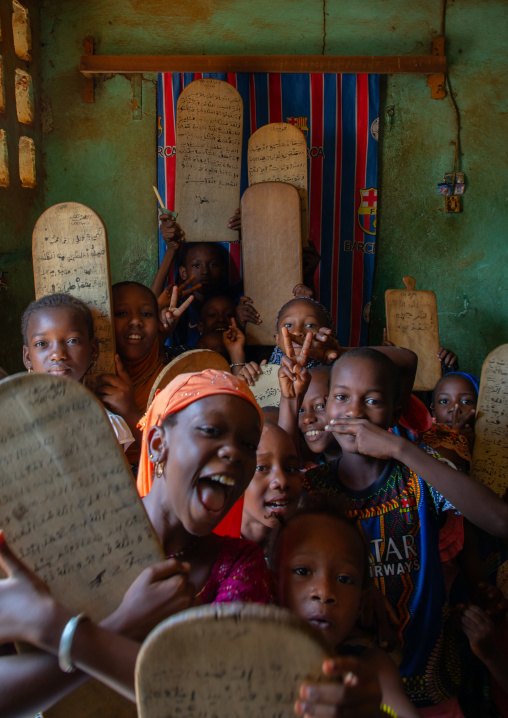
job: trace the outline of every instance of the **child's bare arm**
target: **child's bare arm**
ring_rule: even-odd
[[[0,659],[0,716],[26,716],[31,710],[38,711],[51,705],[80,684],[85,678],[82,674],[65,675],[54,657],[58,655],[61,636],[64,628],[74,614],[53,599],[46,585],[13,554],[0,531],[0,565],[8,577],[0,580],[0,643],[22,640],[44,650],[47,654],[27,654],[20,656],[7,656]],[[134,667],[141,640],[164,618],[188,607],[195,592],[187,579],[189,565],[171,559],[160,563],[142,572],[127,591],[119,608],[98,626],[89,621],[82,621],[76,629],[71,654],[73,665],[100,680],[134,702]]]
[[[327,428],[337,434],[355,435],[358,453],[382,459],[395,459],[406,465],[440,493],[462,514],[470,521],[487,532],[500,538],[508,537],[508,506],[491,490],[476,480],[437,460],[410,441],[389,432],[364,419],[346,417],[330,421]]]
[[[159,296],[163,290],[173,260],[180,243],[184,241],[185,235],[178,225],[170,215],[160,215],[161,231],[161,235],[167,247],[165,254],[150,288],[156,296]]]

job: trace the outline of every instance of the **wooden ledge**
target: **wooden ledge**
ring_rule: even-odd
[[[279,55],[250,56],[208,55],[181,55],[173,56],[157,55],[153,56],[133,55],[120,56],[87,54],[80,58],[80,71],[86,78],[104,74],[117,74],[191,72],[222,73],[232,72],[331,73],[342,73],[393,74],[398,73],[441,74],[446,72],[446,55],[398,56],[361,56]]]

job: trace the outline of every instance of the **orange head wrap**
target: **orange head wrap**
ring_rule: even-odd
[[[137,479],[137,486],[139,494],[143,497],[149,492],[152,485],[152,464],[148,456],[147,437],[149,429],[155,425],[160,425],[168,415],[177,413],[192,403],[208,396],[223,394],[228,394],[242,398],[252,404],[258,412],[262,429],[263,423],[263,414],[250,389],[244,381],[227,372],[208,369],[198,373],[185,373],[178,376],[156,395],[145,416],[140,423],[143,429],[141,454]]]

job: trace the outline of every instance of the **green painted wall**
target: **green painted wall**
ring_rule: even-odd
[[[185,3],[173,0],[41,0],[43,106],[43,145],[45,161],[44,207],[66,200],[80,201],[96,209],[108,227],[113,281],[132,277],[149,283],[155,270],[157,252],[155,206],[151,186],[155,181],[155,76],[143,78],[143,117],[137,122],[131,113],[132,91],[128,79],[118,76],[97,81],[95,104],[86,105],[81,101],[82,79],[77,69],[84,36],[94,36],[97,54],[320,54],[403,54],[427,54],[433,38],[439,34],[441,0],[421,0],[416,4],[401,0],[365,0],[360,4],[344,0],[215,0],[197,0]],[[401,286],[402,274],[413,274],[419,287],[437,291],[442,341],[460,354],[463,367],[479,372],[484,355],[499,343],[508,341],[506,264],[507,166],[505,148],[508,48],[505,38],[508,10],[505,0],[449,0],[446,29],[451,81],[461,113],[463,155],[460,168],[466,172],[468,185],[461,216],[444,215],[442,198],[437,196],[437,184],[453,164],[454,115],[450,100],[432,101],[425,76],[393,76],[383,79],[380,150],[381,154],[379,241],[373,303],[372,342],[379,341],[384,320],[384,289]],[[388,126],[383,117],[387,106],[394,106],[393,122]],[[27,286],[19,287],[20,296],[29,301]],[[24,218],[23,230],[34,224],[32,216]],[[9,333],[9,350],[15,345]]]

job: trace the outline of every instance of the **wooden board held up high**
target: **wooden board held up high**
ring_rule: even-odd
[[[249,137],[248,148],[248,179],[249,185],[270,181],[284,182],[295,186],[299,192],[301,204],[301,233],[303,246],[308,246],[308,188],[307,165],[307,144],[303,133],[294,125],[282,123],[271,123],[260,128]]]
[[[276,317],[281,307],[293,297],[292,291],[295,285],[302,282],[302,256],[300,210],[300,198],[297,190],[292,185],[280,182],[264,182],[248,187],[242,198],[242,253],[245,295],[253,299],[254,306],[261,316],[262,324],[258,325],[247,323],[245,332],[249,343],[259,345],[274,345]]]
[[[321,665],[330,653],[321,634],[305,621],[289,611],[272,606],[233,603],[211,605],[184,611],[161,623],[145,641],[138,656],[136,667],[136,693],[140,718],[165,718],[172,716],[211,718],[294,718],[294,706],[301,683],[305,680],[322,680]]]
[[[437,356],[439,348],[439,338],[437,308],[436,298],[434,292],[426,290],[415,290],[415,279],[407,276],[403,278],[405,290],[389,289],[385,293],[386,321],[388,340],[398,346],[407,348],[415,352],[418,357],[418,367],[413,390],[419,391],[433,390],[441,375],[441,365]]]
[[[35,291],[36,299],[56,292],[70,294],[84,301],[89,307],[93,315],[95,334],[99,341],[100,351],[96,365],[89,370],[86,377],[86,385],[93,386],[95,377],[104,373],[116,373],[114,360],[115,344],[111,304],[109,258],[106,229],[100,217],[91,209],[74,201],[52,206],[41,215],[34,228],[32,244]]]
[[[54,596],[76,614],[83,611],[97,621],[110,614],[120,603],[126,590],[143,569],[161,560],[163,554],[137,493],[127,462],[104,410],[92,393],[76,381],[44,374],[19,374],[0,382],[0,522],[9,543],[20,558],[48,584]],[[136,718],[135,706],[104,686],[93,681],[85,684],[44,714],[46,718],[97,718]]]
[[[488,355],[483,364],[475,424],[475,439],[471,474],[502,496],[508,487],[508,343],[498,347]]]
[[[242,133],[243,123],[243,103],[240,95],[234,87],[226,82],[214,79],[200,79],[189,84],[182,92],[177,102],[175,208],[178,213],[178,222],[186,234],[186,240],[192,242],[237,241],[238,233],[227,228],[227,222],[239,205]]]

